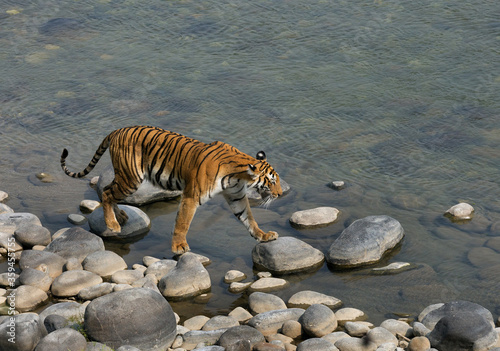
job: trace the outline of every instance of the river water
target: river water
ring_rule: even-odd
[[[59,157],[63,147],[69,148],[68,166],[74,170],[84,169],[104,135],[117,128],[137,124],[154,125],[205,141],[222,140],[251,155],[265,149],[270,163],[291,186],[290,193],[266,209],[255,208],[256,217],[263,230],[277,230],[281,236],[294,236],[325,252],[334,240],[352,221],[370,215],[386,214],[402,222],[406,235],[401,245],[378,265],[399,261],[411,262],[417,268],[397,275],[371,276],[369,268],[339,272],[324,266],[314,273],[287,276],[289,287],[275,293],[286,300],[296,291],[309,289],[338,297],[347,306],[363,309],[374,323],[399,313],[414,316],[430,303],[464,299],[480,303],[498,316],[500,277],[492,267],[500,263],[500,253],[489,250],[485,258],[471,255],[500,233],[499,175],[500,167],[500,57],[500,2],[481,0],[471,3],[457,0],[413,1],[302,1],[292,0],[174,1],[154,0],[0,1],[0,189],[10,194],[7,204],[17,212],[34,212],[52,232],[69,225],[66,216],[77,212],[81,199],[98,199],[87,180],[68,179],[60,170]],[[172,304],[180,316],[225,313],[246,302],[246,295],[228,293],[222,276],[233,267],[253,276],[251,252],[255,242],[230,212],[220,197],[200,208],[187,238],[193,251],[211,257],[212,292],[208,300]],[[153,220],[150,233],[139,241],[122,245],[107,243],[107,248],[121,254],[129,265],[140,262],[143,256],[170,257],[170,235],[177,205],[176,201],[144,207]],[[341,210],[340,219],[328,227],[311,230],[296,230],[287,221],[294,211],[330,205]],[[453,223],[443,216],[444,210],[463,200],[477,209],[471,222]],[[326,185],[333,180],[345,180],[347,188],[337,192]],[[110,161],[107,155],[92,174],[98,175]],[[35,175],[46,172],[53,180],[44,184]]]

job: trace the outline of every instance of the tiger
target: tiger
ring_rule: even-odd
[[[118,203],[134,193],[145,180],[162,189],[182,191],[173,231],[171,248],[173,253],[177,255],[190,251],[186,236],[197,208],[217,194],[222,193],[234,215],[247,229],[252,237],[261,242],[276,240],[279,234],[274,231],[263,232],[252,215],[246,189],[255,188],[265,202],[270,202],[283,194],[279,175],[267,161],[266,154],[260,150],[254,158],[223,142],[217,141],[207,144],[181,134],[150,126],[133,126],[115,130],[104,138],[87,167],[78,173],[70,171],[66,166],[66,159],[69,153],[65,147],[62,153],[60,163],[64,173],[73,178],[81,178],[90,173],[108,148],[115,174],[114,179],[103,190],[101,198],[107,235],[118,235],[128,218],[126,212],[118,208]]]

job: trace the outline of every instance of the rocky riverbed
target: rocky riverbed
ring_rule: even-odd
[[[236,307],[227,315],[208,317],[199,314],[182,321],[168,303],[197,296],[201,298],[211,289],[212,280],[205,266],[211,263],[209,258],[189,252],[174,260],[145,256],[141,262],[129,267],[122,257],[104,247],[101,209],[98,202],[85,200],[80,204],[83,214],[68,215],[68,221],[74,225],[51,234],[34,214],[16,212],[5,204],[0,203],[0,253],[7,258],[8,270],[0,275],[0,350],[121,350],[202,350],[206,351],[241,350],[338,350],[342,351],[425,350],[489,350],[500,351],[500,329],[491,312],[474,302],[456,301],[429,305],[418,316],[384,320],[380,325],[371,324],[368,315],[353,306],[344,306],[341,300],[318,291],[300,291],[285,301],[272,293],[288,285],[287,277],[295,273],[313,270],[324,264],[348,268],[377,262],[386,253],[398,245],[404,237],[404,230],[397,220],[388,216],[370,216],[356,220],[333,242],[326,255],[305,242],[292,237],[282,237],[269,243],[257,243],[252,252],[253,265],[261,272],[251,280],[242,272],[230,269],[223,278],[229,292],[248,295],[248,304]],[[302,228],[328,225],[336,220],[339,210],[332,208],[323,207],[294,213],[290,219],[292,225]],[[150,219],[137,207],[121,205],[130,217],[121,234],[125,239],[148,232]],[[474,209],[469,205],[461,203],[447,211],[448,215],[460,220],[470,218]],[[383,274],[402,272],[410,268],[411,263],[395,262],[377,271]],[[88,220],[92,233],[77,226]],[[0,202],[7,198],[9,194],[0,191]]]

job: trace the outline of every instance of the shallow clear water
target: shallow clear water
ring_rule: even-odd
[[[402,222],[406,235],[401,246],[381,263],[407,260],[419,268],[399,275],[371,276],[368,269],[339,272],[325,266],[311,274],[288,276],[290,287],[275,293],[285,299],[298,290],[311,289],[343,299],[344,305],[360,308],[375,322],[395,313],[417,314],[430,303],[466,299],[479,303],[499,315],[500,274],[489,274],[468,259],[469,249],[484,246],[487,240],[499,234],[500,109],[499,2],[483,0],[470,4],[459,1],[242,1],[65,1],[3,1],[0,17],[0,188],[11,195],[7,204],[19,212],[34,212],[51,231],[67,226],[66,214],[77,212],[80,199],[98,199],[86,180],[72,180],[61,173],[58,160],[63,146],[70,149],[68,164],[73,170],[85,167],[100,141],[111,130],[127,125],[144,124],[159,126],[205,141],[222,140],[250,154],[265,149],[270,162],[293,188],[287,196],[274,202],[268,210],[255,209],[260,227],[277,230],[282,236],[296,236],[325,252],[342,230],[355,219],[374,214],[388,214]],[[199,209],[188,238],[192,251],[211,257],[212,294],[208,302],[174,303],[174,307],[181,315],[225,313],[246,301],[246,296],[230,294],[222,280],[227,269],[237,268],[252,276],[251,251],[255,243],[228,210],[220,198]],[[170,233],[175,215],[176,203],[150,205],[144,209],[154,219],[150,233],[138,242],[125,245],[107,244],[108,248],[120,253],[131,266],[145,256],[170,257]],[[293,211],[327,205],[341,209],[340,221],[328,227],[314,230],[294,230],[287,222]],[[441,214],[458,201],[467,201],[476,208],[475,218],[469,223],[452,223]],[[332,180],[345,180],[347,188],[337,192],[325,185]],[[53,183],[41,183],[35,175],[43,171],[54,177]],[[93,174],[97,176],[110,160],[105,157]]]

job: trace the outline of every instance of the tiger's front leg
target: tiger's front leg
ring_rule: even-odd
[[[259,241],[264,242],[270,241],[274,240],[278,238],[278,233],[274,231],[265,232],[260,229],[252,214],[247,196],[245,194],[241,195],[235,194],[223,194],[230,207],[235,216],[240,220],[250,233],[252,237]]]
[[[192,198],[183,195],[179,207],[177,214],[172,240],[172,252],[175,254],[182,254],[190,250],[189,246],[186,239],[186,236],[195,213],[199,202]]]

